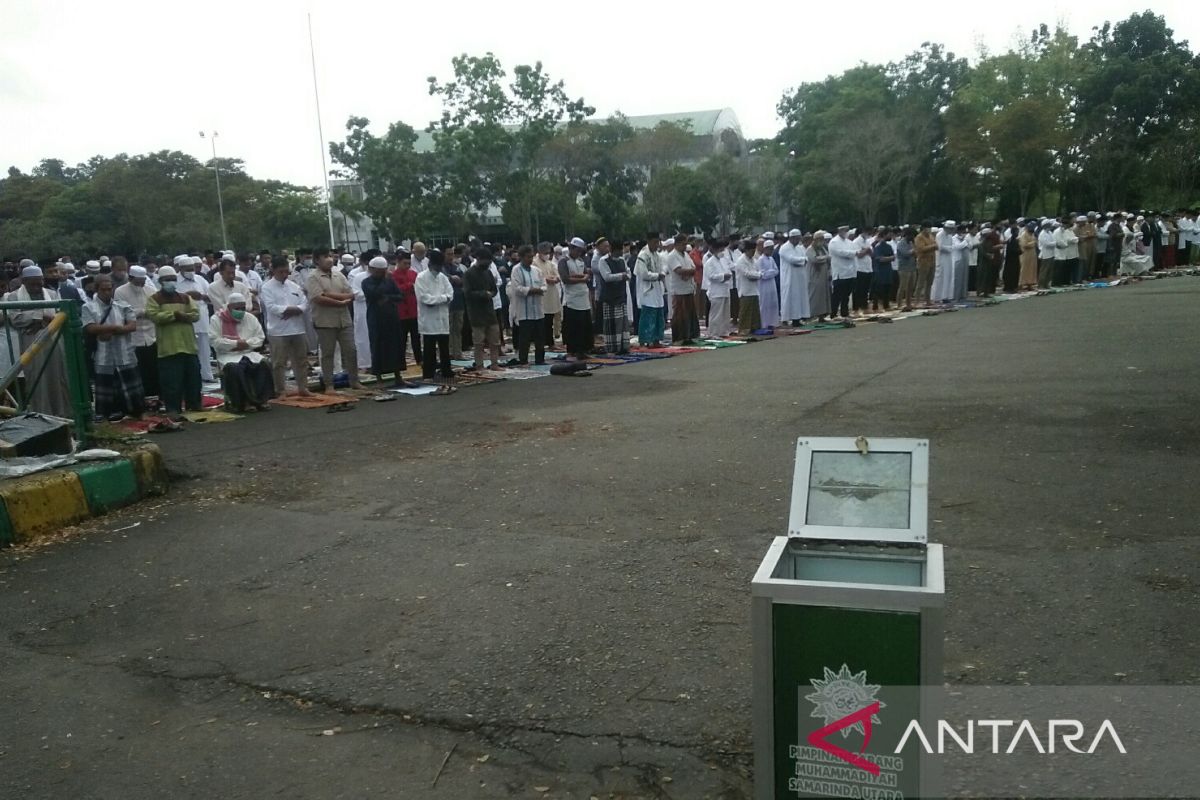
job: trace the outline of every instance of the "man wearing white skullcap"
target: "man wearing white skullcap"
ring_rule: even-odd
[[[201,318],[198,302],[183,289],[174,268],[164,266],[158,273],[160,290],[147,300],[146,317],[156,324],[158,371],[162,402],[169,414],[179,415],[185,406],[190,411],[202,411],[201,390],[201,375],[195,326]],[[204,341],[207,348],[208,334],[205,330]]]
[[[247,295],[236,291],[225,296],[225,305],[221,310],[213,314],[209,323],[209,334],[219,367],[226,409],[235,413],[244,413],[250,406],[261,412],[268,410],[267,404],[274,394],[272,369],[260,352],[265,340],[263,329],[257,318],[247,311]]]
[[[131,307],[133,311],[137,329],[131,334],[131,340],[143,389],[147,398],[153,398],[153,404],[157,409],[157,400],[160,394],[157,365],[156,330],[154,323],[146,316],[147,301],[158,289],[150,282],[147,270],[143,267],[135,265],[129,269],[129,282],[115,290],[115,299]]]
[[[95,296],[81,308],[84,331],[96,339],[93,370],[95,411],[98,416],[115,422],[126,416],[139,418],[145,410],[145,395],[132,338],[137,329],[136,313],[131,306],[114,297],[113,277],[104,273],[95,279]]]
[[[781,319],[796,327],[810,316],[809,304],[807,248],[802,244],[802,232],[798,229],[791,229],[788,234],[788,238],[779,249],[780,290],[781,296]]]
[[[210,384],[216,382],[212,371],[209,335],[209,281],[197,272],[197,268],[203,264],[202,259],[196,256],[185,256],[181,264],[177,268],[177,286],[179,293],[188,295],[195,303],[200,317],[195,321],[194,328],[197,341],[197,352],[202,382]]]
[[[66,418],[73,417],[62,343],[51,340],[27,365],[25,372],[31,382],[34,376],[40,375],[30,392],[29,410]],[[56,291],[44,285],[43,269],[29,260],[22,260],[19,288],[4,295],[6,302],[56,301],[61,298]],[[8,324],[19,332],[19,343],[21,351],[27,350],[58,313],[54,308],[8,311]]]

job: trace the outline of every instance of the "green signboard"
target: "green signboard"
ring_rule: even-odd
[[[775,799],[820,797],[885,799],[918,797],[919,775],[917,737],[911,737],[900,754],[895,751],[909,722],[919,716],[921,619],[918,613],[847,609],[774,602],[771,609]]]

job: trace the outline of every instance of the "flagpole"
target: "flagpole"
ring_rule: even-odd
[[[325,144],[321,119],[315,53],[310,12],[307,16],[308,22],[308,30],[310,42],[310,53],[312,68],[314,94],[318,132],[319,136],[322,168],[325,192],[325,202],[330,242],[330,247],[336,247],[330,199],[330,191],[325,151]]]

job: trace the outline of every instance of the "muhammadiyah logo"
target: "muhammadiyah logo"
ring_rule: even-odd
[[[804,697],[816,706],[809,716],[823,720],[826,727],[875,703],[879,709],[887,706],[874,697],[882,686],[868,684],[866,670],[853,675],[845,662],[837,674],[827,667],[823,667],[824,679],[810,679],[811,686],[817,691]],[[872,713],[865,729],[862,718],[841,729],[842,738],[847,738],[852,729],[867,737],[871,723],[880,723],[879,717]]]

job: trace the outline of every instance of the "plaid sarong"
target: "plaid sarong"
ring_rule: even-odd
[[[603,315],[603,340],[606,351],[611,354],[628,352],[630,345],[630,335],[625,300],[613,303],[607,302],[602,303]]]
[[[98,415],[107,416],[117,413],[132,415],[139,415],[145,411],[143,386],[137,363],[128,366],[96,365],[94,377],[94,392],[95,410]]]

